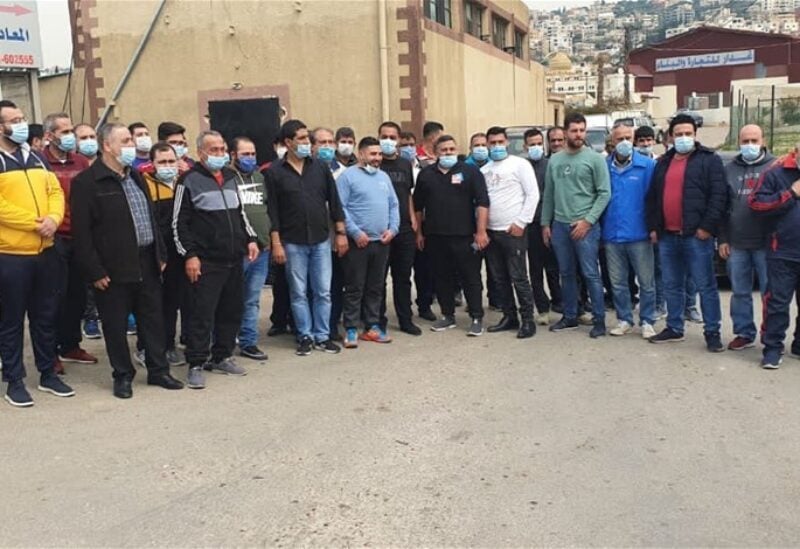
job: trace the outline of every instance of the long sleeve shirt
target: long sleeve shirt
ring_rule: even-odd
[[[534,171],[529,161],[515,156],[510,156],[501,161],[492,161],[484,165],[481,170],[484,176],[489,197],[490,205],[488,219],[488,229],[496,231],[506,231],[513,224],[523,229],[532,222],[539,200],[539,190]]]
[[[541,222],[542,226],[549,226],[554,220],[564,223],[573,223],[583,219],[592,224],[596,224],[609,202],[611,193],[609,172],[603,156],[585,147],[580,152],[571,154],[567,151],[562,151],[552,156],[549,160],[546,177],[543,209]]]
[[[359,164],[348,168],[340,175],[336,182],[339,197],[345,216],[346,231],[349,237],[355,239],[363,232],[372,241],[380,240],[382,234],[388,229],[395,235],[399,232],[400,217],[398,200],[391,181],[388,175],[380,170],[373,174],[369,174]]]

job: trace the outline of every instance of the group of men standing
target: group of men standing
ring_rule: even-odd
[[[606,336],[605,308],[610,296],[618,321],[608,334],[622,336],[634,329],[634,300],[638,299],[641,335],[653,343],[683,341],[688,283],[699,293],[708,351],[722,352],[720,302],[714,274],[715,236],[734,287],[731,308],[735,337],[727,348],[740,351],[755,344],[752,292],[754,274],[765,297],[764,367],[779,366],[791,297],[800,278],[800,248],[792,238],[800,220],[795,201],[800,195],[796,152],[779,163],[765,150],[760,128],[747,125],[740,134],[740,154],[725,168],[718,154],[697,142],[694,119],[677,115],[669,125],[670,148],[660,159],[653,158],[651,133],[620,124],[612,129],[613,151],[605,158],[585,146],[586,119],[576,113],[545,135],[533,128],[524,134],[526,159],[509,154],[506,130],[498,126],[472,136],[467,157],[439,123],[427,122],[419,148],[415,136],[389,120],[357,143],[352,129],[307,128],[300,120],[285,121],[274,144],[277,160],[259,168],[253,141],[243,136],[228,143],[215,131],[202,131],[196,141],[197,159],[190,159],[183,126],[162,122],[154,144],[145,124],[105,124],[97,136],[84,124],[80,133],[64,112],[45,119],[43,151],[30,148],[24,115],[11,101],[0,102],[0,143],[0,291],[0,352],[9,403],[20,407],[34,404],[23,383],[22,324],[28,314],[41,390],[63,397],[75,394],[57,375],[63,362],[97,363],[81,346],[81,321],[90,284],[100,315],[117,398],[131,398],[134,370],[126,335],[130,312],[138,323],[137,359],[147,367],[149,384],[176,390],[185,385],[170,374],[170,367],[188,363],[187,387],[205,388],[204,371],[241,376],[247,372],[232,359],[238,341],[240,355],[259,360],[268,358],[258,346],[259,298],[271,264],[276,268],[272,335],[294,330],[299,355],[358,347],[359,341],[389,343],[385,281],[389,271],[400,330],[416,336],[423,332],[412,320],[412,268],[419,314],[437,332],[456,327],[455,309],[463,291],[470,319],[467,336],[484,334],[482,266],[486,261],[490,304],[503,312],[487,332],[514,331],[520,340],[536,335],[536,324],[550,325],[550,311],[564,313],[549,329],[554,332],[577,329],[580,321],[591,324],[590,338]],[[181,319],[185,359],[176,350],[178,311]],[[664,300],[667,327],[655,332]],[[442,312],[438,319],[429,309],[435,295]],[[791,348],[800,354],[800,339]]]

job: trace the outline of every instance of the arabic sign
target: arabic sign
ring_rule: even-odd
[[[664,58],[656,59],[655,68],[656,72],[663,72],[711,67],[751,64],[755,62],[755,51],[752,49],[736,51],[704,54],[699,55]]]
[[[42,64],[41,41],[36,3],[35,1],[16,1],[0,0],[0,68],[38,68]]]

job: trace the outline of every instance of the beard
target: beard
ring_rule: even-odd
[[[580,139],[573,140],[568,138],[567,137],[566,142],[569,148],[574,149],[579,149],[585,146],[585,140],[583,139],[578,138]]]

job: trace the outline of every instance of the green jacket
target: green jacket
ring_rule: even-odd
[[[261,250],[270,248],[270,233],[272,224],[267,210],[268,197],[263,175],[257,169],[249,174],[245,174],[235,169],[237,176],[237,185],[241,201],[246,215],[257,236],[257,244]]]

